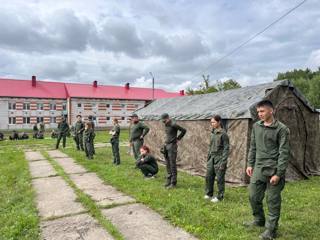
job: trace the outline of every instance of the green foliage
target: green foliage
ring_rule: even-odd
[[[309,69],[308,68],[304,70],[300,69],[299,70],[295,69],[292,71],[288,71],[284,73],[278,73],[278,75],[275,81],[284,79],[291,80],[296,87],[301,91],[311,104],[317,108],[320,108],[320,66],[317,71],[313,71]]]
[[[203,74],[203,82],[200,84],[199,89],[194,89],[190,88],[190,87],[186,89],[186,94],[189,95],[203,94],[216,92],[221,91],[229,90],[232,89],[241,88],[241,86],[236,80],[230,79],[222,82],[222,81],[217,80],[216,83],[217,84],[210,85],[209,75],[206,76],[206,78]]]
[[[22,151],[18,151],[13,147],[0,148],[0,226],[0,240],[27,240],[31,239],[35,240],[39,239],[39,230],[38,226],[39,222],[34,200],[34,193],[31,184],[31,179],[29,174],[27,161],[24,159],[24,155]]]

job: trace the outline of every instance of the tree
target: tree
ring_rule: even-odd
[[[226,81],[223,82],[218,80],[216,81],[217,83],[213,85],[210,85],[209,75],[205,76],[206,75],[202,75],[203,79],[203,83],[202,81],[198,89],[193,89],[189,87],[186,91],[187,95],[191,95],[202,94],[210,93],[227,90],[238,88],[241,88],[241,85],[236,81],[232,79],[230,79]]]

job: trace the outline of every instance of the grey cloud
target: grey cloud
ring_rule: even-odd
[[[75,77],[77,74],[78,70],[78,66],[76,62],[74,61],[64,61],[60,59],[56,58],[47,58],[49,59],[43,58],[45,59],[41,59],[41,61],[31,64],[28,68],[33,70],[33,72],[37,75],[42,77],[43,78],[55,79],[56,80],[62,79],[70,77]]]

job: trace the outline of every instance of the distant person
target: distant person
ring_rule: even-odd
[[[119,143],[120,129],[120,128],[117,117],[113,119],[113,123],[114,127],[113,128],[110,132],[111,136],[110,142],[112,147],[113,158],[113,162],[115,165],[119,165],[120,163]]]
[[[255,226],[266,227],[266,230],[260,235],[260,239],[267,240],[276,238],[281,208],[281,193],[285,185],[285,173],[287,168],[290,153],[289,140],[289,128],[273,117],[274,109],[272,102],[268,100],[262,100],[257,105],[257,111],[260,121],[253,124],[252,130],[250,147],[246,172],[250,178],[251,176],[249,188],[250,202],[254,219],[250,222],[246,222],[245,225],[249,227]],[[268,208],[268,214],[269,216],[266,222],[263,206],[263,200],[266,192],[267,197],[266,201]]]
[[[92,122],[86,122],[85,125],[85,129],[83,135],[84,148],[86,156],[89,159],[93,159],[93,148],[92,148],[95,135],[94,131],[92,127]]]
[[[39,125],[39,132],[41,132],[44,136],[45,130],[45,124],[41,121]]]
[[[177,170],[176,161],[178,150],[178,142],[183,138],[186,133],[186,129],[185,129],[179,125],[173,120],[171,119],[167,113],[165,113],[161,115],[161,119],[164,124],[165,128],[166,138],[164,148],[163,150],[166,162],[167,176],[167,181],[165,185],[166,188],[175,188],[177,183]]]
[[[44,139],[44,132],[40,131],[39,131],[37,135],[37,139]]]
[[[22,132],[21,136],[20,137],[21,140],[25,140],[30,138],[29,137],[27,133],[26,132]]]
[[[91,115],[88,116],[88,121],[91,122],[93,132],[95,133],[95,123],[94,124],[93,116]],[[94,135],[92,142],[93,145],[91,146],[93,154],[95,154],[95,149],[94,142],[95,134]]]
[[[66,123],[66,119],[67,118],[63,117],[62,116],[61,121],[58,125],[58,136],[56,145],[56,149],[60,148],[59,147],[59,145],[62,138],[63,140],[63,148],[67,147],[66,146],[66,138],[69,131],[69,126],[67,122]]]
[[[139,158],[140,153],[140,149],[143,145],[144,141],[144,137],[148,134],[149,130],[150,130],[148,126],[147,126],[139,120],[139,118],[137,114],[133,114],[131,117],[131,123],[132,121],[130,136],[130,146],[132,147],[134,155],[135,160],[137,161]]]
[[[221,122],[221,117],[218,115],[216,115],[211,118],[211,124],[212,128],[211,139],[209,149],[207,162],[206,185],[206,192],[205,199],[211,199],[211,202],[215,203],[220,201],[224,199],[225,185],[225,175],[227,167],[227,162],[229,154],[229,137],[225,131],[222,127]],[[215,177],[217,180],[218,192],[217,196],[213,197],[214,191],[214,187]]]
[[[1,131],[0,133],[0,141],[1,141],[5,140],[4,135]]]
[[[53,129],[51,132],[51,137],[52,139],[57,138],[57,134],[58,135],[56,131]]]
[[[77,120],[74,126],[74,137],[76,144],[77,150],[85,151],[84,150],[83,139],[83,134],[85,126],[84,122],[82,121],[82,117],[81,115],[77,115]]]
[[[34,124],[33,127],[33,138],[37,138],[38,132],[38,128],[37,124]]]
[[[140,155],[138,160],[136,163],[137,168],[139,168],[143,174],[145,178],[154,178],[155,176],[158,172],[158,165],[156,160],[154,156],[150,154],[150,148],[145,145],[143,145],[140,149]]]
[[[9,135],[9,139],[12,140],[19,140],[19,136],[17,131],[15,130],[14,129],[12,133],[10,137]]]

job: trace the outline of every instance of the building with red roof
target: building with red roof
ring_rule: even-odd
[[[69,124],[76,121],[76,116],[80,114],[86,119],[90,115],[92,115],[97,127],[106,127],[112,125],[112,119],[116,118],[125,126],[129,124],[130,115],[136,110],[143,107],[154,99],[178,97],[184,95],[184,92],[176,93],[169,92],[159,89],[132,87],[128,83],[123,86],[117,86],[99,85],[96,80],[91,84],[67,83],[58,82],[38,81],[34,75],[31,80],[20,80],[0,78],[0,129],[27,129],[40,122],[44,122],[47,127],[51,128],[55,128],[63,115],[68,117]]]

